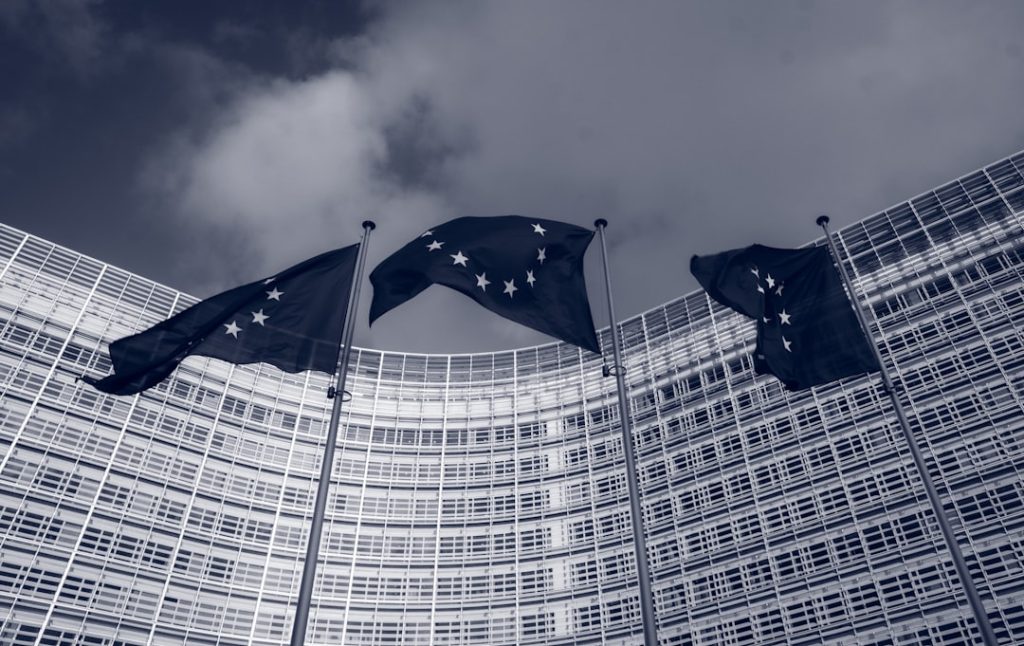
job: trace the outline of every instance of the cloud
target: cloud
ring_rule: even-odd
[[[29,137],[36,125],[36,121],[31,113],[26,109],[20,106],[0,107],[0,149],[24,140]]]
[[[434,193],[418,190],[414,184],[426,182],[431,171],[415,169],[428,157],[439,159],[448,153],[426,137],[424,142],[401,138],[401,145],[393,141],[408,119],[420,124],[425,108],[388,120],[355,75],[337,70],[306,81],[280,81],[255,84],[201,132],[181,134],[147,170],[146,182],[177,202],[180,216],[194,221],[211,222],[234,233],[240,245],[253,253],[238,271],[271,270],[300,257],[322,251],[326,246],[350,244],[360,236],[362,220],[372,219],[381,224],[392,244],[411,231],[393,224],[415,222],[412,231],[438,221],[447,211]]]
[[[99,4],[99,0],[49,0],[45,2],[32,2],[28,0],[6,0],[0,7],[0,23],[16,38],[28,44],[35,52],[60,64],[82,78],[91,77],[101,59],[107,29],[103,21],[96,17],[94,9]]]
[[[756,242],[793,247],[818,236],[813,217],[828,211],[837,225],[845,224],[1022,147],[1024,82],[1015,26],[1024,18],[1022,5],[990,3],[965,12],[963,3],[776,4],[652,2],[628,7],[618,2],[468,3],[396,3],[361,39],[337,41],[333,50],[344,67],[298,81],[282,81],[253,87],[223,113],[213,128],[161,162],[185,213],[244,228],[253,246],[280,257],[323,247],[323,240],[352,240],[366,216],[378,220],[370,262],[428,225],[460,215],[520,213],[590,225],[597,216],[609,219],[608,239],[620,318],[654,306],[696,287],[686,270],[688,256]],[[514,346],[524,339],[456,299],[430,296],[438,305],[406,305],[421,328],[461,330],[444,343],[391,322],[368,338],[392,348],[451,351]],[[596,319],[605,320],[596,246],[587,259]]]

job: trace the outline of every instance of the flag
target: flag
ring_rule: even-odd
[[[879,367],[844,290],[840,277],[825,246],[791,250],[755,245],[704,257],[694,256],[691,261],[691,272],[711,297],[726,306],[757,321],[757,339],[754,360],[756,373],[776,375],[790,390],[798,390],[833,381],[843,377],[878,371]]]
[[[461,217],[431,228],[380,263],[369,275],[374,291],[370,315],[370,324],[383,314],[412,298],[434,283],[447,286],[468,296],[484,307],[506,318],[567,342],[600,353],[589,305],[583,271],[583,256],[594,235],[593,231],[562,222],[511,215],[493,217]]]
[[[358,249],[358,244],[316,256],[266,279],[231,289],[196,304],[147,330],[110,343],[109,354],[115,373],[103,378],[82,377],[85,382],[108,394],[131,395],[145,390],[164,380],[185,357],[195,355],[217,358],[236,364],[264,362],[288,372],[311,370],[334,373]]]

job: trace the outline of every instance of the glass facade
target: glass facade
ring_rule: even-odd
[[[105,343],[163,320],[195,299],[17,230],[0,226],[0,644],[284,644],[289,636],[329,409],[328,377],[191,358],[164,383],[139,397],[106,397],[75,379],[108,372]],[[308,637],[316,644],[637,644],[643,641],[614,380],[601,377],[600,358],[558,343],[512,351],[450,356],[354,350],[336,460]],[[752,372],[753,324],[693,292],[624,322],[621,326],[660,644],[962,644],[978,635],[878,377],[855,379],[795,394]],[[840,245],[908,405],[907,410],[997,633],[1008,643],[1024,639],[1024,158],[1020,153],[839,231]]]

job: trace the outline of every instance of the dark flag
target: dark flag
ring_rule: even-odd
[[[594,235],[593,231],[562,222],[511,215],[492,217],[461,217],[431,228],[383,261],[369,274],[374,291],[370,315],[371,323],[388,311],[412,298],[434,283],[447,286],[468,296],[486,308],[504,317],[559,339],[595,352],[600,352],[589,305],[583,271],[583,256]]]
[[[879,367],[844,290],[840,277],[825,246],[793,250],[754,245],[743,249],[728,251],[709,256],[694,256],[691,261],[691,272],[711,297],[722,304],[757,321],[757,338],[755,354],[755,369],[758,374],[774,374],[790,390],[798,390],[833,381],[843,377],[878,371]]]
[[[111,343],[108,350],[115,373],[100,379],[83,377],[84,381],[109,394],[130,395],[146,390],[164,380],[186,356],[197,355],[217,358],[236,364],[264,362],[290,373],[311,370],[334,373],[359,244],[316,256],[271,277],[232,289],[200,302],[147,330]]]

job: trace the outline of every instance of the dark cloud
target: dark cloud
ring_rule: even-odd
[[[30,136],[35,127],[35,120],[30,112],[22,106],[13,106],[11,107],[0,107],[0,148],[22,141]]]
[[[1020,6],[947,4],[651,3],[627,9],[616,3],[538,5],[507,3],[475,7],[412,8],[388,22],[387,47],[378,47],[371,69],[388,70],[432,96],[437,114],[472,131],[476,149],[448,165],[453,182],[445,196],[464,213],[522,212],[590,224],[597,215],[612,221],[608,233],[620,315],[635,313],[696,287],[686,270],[688,256],[758,241],[781,246],[801,244],[819,235],[813,217],[827,211],[841,226],[1022,147],[1024,122],[1016,106],[1022,97],[1022,68],[1004,52],[1024,11]]]
[[[89,14],[103,26],[97,51],[119,50],[122,60],[83,90],[36,91],[57,118],[75,124],[54,137],[37,122],[20,146],[19,166],[0,179],[19,205],[54,221],[30,229],[200,296],[288,264],[324,248],[354,242],[366,217],[379,222],[370,247],[370,266],[430,225],[463,215],[520,213],[590,225],[598,216],[609,219],[608,239],[619,316],[633,315],[697,287],[686,270],[688,256],[759,242],[794,247],[818,236],[813,217],[827,211],[839,227],[1024,147],[1024,77],[1018,33],[1024,6],[1016,2],[755,3],[751,2],[565,2],[273,3],[218,8],[220,3],[185,3],[181,14],[139,3],[103,5]],[[464,298],[435,287],[367,329],[361,314],[357,343],[393,349],[450,352],[512,347],[546,340],[482,310]],[[94,230],[126,228],[136,232],[139,249],[160,246],[149,258],[97,242]],[[606,323],[596,244],[587,264],[596,319]],[[83,174],[101,195],[42,196],[43,184],[70,186]],[[73,205],[85,204],[93,218],[87,227],[60,219]],[[61,101],[72,96],[87,107],[70,114]],[[173,229],[162,246],[153,241]]]
[[[3,36],[11,43],[29,50],[35,54],[56,64],[60,68],[84,78],[91,76],[102,57],[102,49],[106,28],[104,23],[96,18],[93,11],[99,0],[51,0],[44,2],[33,2],[29,0],[6,0],[0,7],[0,24],[3,28]]]
[[[345,22],[360,9],[357,3],[305,3],[302,8],[263,8],[254,3],[211,3],[186,1],[173,3],[91,2],[5,3],[0,11],[0,71],[5,72],[7,100],[0,113],[0,189],[5,193],[4,221],[173,285],[199,293],[222,286],[224,280],[247,279],[247,260],[261,257],[262,246],[215,217],[187,219],[150,171],[171,150],[182,150],[221,128],[229,108],[245,95],[303,67],[286,53],[294,49],[286,36],[297,32],[321,40],[318,70],[333,64],[333,40],[348,30],[359,31],[361,23]],[[238,271],[211,270],[211,263],[218,259],[237,260]]]
[[[377,171],[390,182],[400,187],[444,191],[447,185],[446,176],[447,165],[450,161],[470,153],[474,145],[471,133],[465,131],[453,132],[438,116],[430,98],[418,94],[407,101],[394,119],[387,122],[382,129],[386,150]]]
[[[178,0],[168,3],[138,2],[134,0],[113,0],[105,2],[97,12],[119,33],[131,33],[151,42],[171,43],[201,49],[225,61],[245,66],[261,73],[279,77],[298,78],[327,71],[335,61],[332,55],[332,44],[337,38],[357,36],[376,13],[375,4],[362,2],[336,2],[332,0],[305,0],[301,2],[279,2],[275,0]]]

